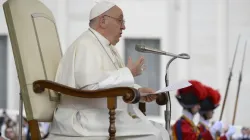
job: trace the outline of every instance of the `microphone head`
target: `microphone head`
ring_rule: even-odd
[[[139,52],[143,52],[145,49],[145,45],[141,44],[136,44],[135,49],[135,50]]]
[[[190,56],[189,55],[185,53],[182,53],[178,55],[181,56],[182,59],[190,59]]]

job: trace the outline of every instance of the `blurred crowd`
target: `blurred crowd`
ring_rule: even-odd
[[[241,132],[239,133],[234,134],[231,138],[230,140],[250,140],[250,128],[246,127],[242,127],[241,130]],[[172,135],[172,131],[173,127],[171,124],[171,133]],[[224,131],[227,131],[226,127]],[[213,125],[213,122],[212,123]]]
[[[1,114],[0,112],[0,130],[1,136],[3,139],[12,140],[18,140],[19,134],[19,116],[18,114],[14,116],[12,115],[7,114],[7,113],[4,109]],[[31,140],[30,135],[30,133],[28,123],[26,118],[24,117],[23,116],[22,133],[22,140]],[[40,122],[39,121],[39,125],[42,138],[46,138],[48,136],[49,124],[50,123]]]
[[[236,134],[233,138],[235,140],[250,140],[250,128],[244,127],[242,127],[241,132],[241,134],[237,136]]]

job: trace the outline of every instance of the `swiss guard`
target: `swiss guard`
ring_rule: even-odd
[[[200,104],[207,96],[207,91],[203,84],[198,81],[194,80],[189,80],[189,81],[192,85],[188,87],[182,89],[178,89],[176,97],[178,101],[183,108],[183,113],[179,120],[177,120],[175,124],[173,126],[173,131],[172,129],[173,135],[173,140],[213,140],[213,138],[210,132],[211,131],[205,130],[202,132],[199,131],[198,127],[194,124],[193,119],[195,114],[199,112],[200,108]]]
[[[229,140],[231,136],[235,133],[235,128],[232,126],[230,126],[225,134],[223,134],[221,125],[219,121],[215,122],[215,123],[212,128],[209,128],[210,120],[213,117],[214,111],[219,105],[219,104],[221,97],[219,92],[211,87],[205,86],[205,87],[207,91],[207,97],[201,102],[200,107],[201,107],[199,111],[200,117],[200,119],[198,125],[199,131],[202,133],[206,132],[209,130],[210,130],[212,137],[217,140]],[[221,128],[219,135],[217,135],[219,134],[215,131],[219,129]],[[217,127],[219,128],[216,128]]]

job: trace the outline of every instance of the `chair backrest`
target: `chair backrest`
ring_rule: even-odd
[[[58,65],[62,55],[59,39],[55,22],[54,18],[51,11],[43,4],[37,0],[7,0],[3,5],[4,11],[9,33],[16,66],[21,92],[22,97],[24,104],[27,119],[32,120],[45,121],[43,122],[51,121],[53,116],[53,112],[59,100],[59,95],[48,90],[41,94],[34,93],[32,83],[37,80],[50,80],[54,81],[55,76]]]

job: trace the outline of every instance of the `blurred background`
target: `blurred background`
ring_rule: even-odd
[[[219,120],[222,104],[229,75],[239,35],[241,35],[238,46],[238,49],[232,73],[233,73],[222,120],[229,125],[232,122],[239,76],[242,62],[245,42],[249,41],[246,51],[245,61],[243,69],[243,76],[240,91],[235,123],[239,131],[243,126],[250,127],[250,111],[248,108],[250,105],[250,47],[250,0],[109,0],[116,3],[124,11],[126,29],[120,41],[117,45],[117,47],[125,63],[130,55],[134,60],[141,56],[145,56],[147,69],[142,75],[136,78],[136,82],[142,86],[151,87],[157,90],[165,87],[165,82],[166,64],[171,57],[152,54],[139,53],[135,51],[135,44],[141,43],[146,45],[152,47],[176,54],[183,53],[188,53],[192,58],[188,60],[178,59],[171,63],[169,70],[169,83],[173,84],[179,81],[191,79],[195,79],[200,81],[219,90],[222,96],[221,106],[216,109],[213,120]],[[41,0],[52,12],[56,20],[57,27],[62,49],[63,53],[78,36],[88,28],[90,10],[97,1],[93,0]],[[18,114],[20,88],[7,27],[2,6],[0,9],[0,109],[6,111],[9,116],[14,116],[12,120],[15,122]],[[165,106],[159,106],[154,103],[147,104],[147,116],[151,119],[159,122],[165,124],[164,116]],[[171,92],[172,113],[171,118],[173,124],[180,116],[183,110],[175,98],[176,92]],[[0,0],[1,5],[7,0]],[[43,128],[47,129],[47,125]]]

